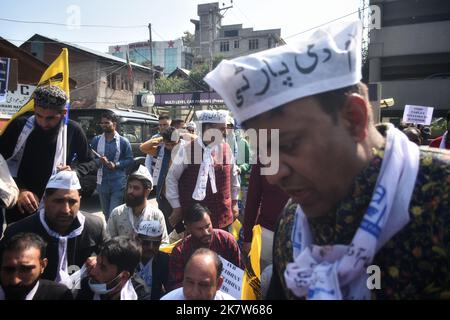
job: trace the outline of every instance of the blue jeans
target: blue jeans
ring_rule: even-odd
[[[99,194],[99,197],[103,213],[105,216],[105,220],[108,221],[108,219],[113,209],[124,203],[124,189],[118,190],[106,190],[109,189],[102,186],[102,188],[97,187],[97,190]]]

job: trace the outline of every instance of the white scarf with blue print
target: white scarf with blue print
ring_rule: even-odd
[[[329,300],[352,299],[370,299],[370,293],[367,283],[366,269],[373,260],[378,250],[409,222],[409,205],[416,179],[419,166],[419,148],[397,129],[391,127],[387,133],[385,154],[379,176],[375,186],[370,204],[356,233],[350,245],[317,246],[313,244],[311,234],[306,216],[300,206],[297,207],[292,237],[294,262],[288,264],[284,274],[287,287],[298,297],[304,297],[308,299],[325,299]]]

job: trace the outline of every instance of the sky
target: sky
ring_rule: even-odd
[[[14,0],[0,0],[0,36],[18,45],[36,33],[52,38],[74,43],[106,53],[109,45],[123,44],[139,41],[147,41],[149,37],[148,24],[152,24],[152,41],[167,41],[182,37],[184,31],[194,32],[194,26],[189,19],[198,19],[196,5],[215,1],[193,0],[127,0],[123,1],[111,0],[42,0],[36,1]],[[226,10],[222,25],[242,23],[245,28],[252,27],[256,30],[281,28],[281,37],[287,42],[295,40],[299,33],[344,16],[341,20],[357,18],[358,14],[348,15],[358,10],[362,0],[233,0],[233,8]],[[1,20],[2,19],[55,23],[63,25],[55,25],[36,23],[20,23]],[[231,5],[231,0],[220,0],[220,8]],[[83,26],[86,25],[101,25],[110,26],[104,28]],[[72,27],[76,24],[82,27]]]

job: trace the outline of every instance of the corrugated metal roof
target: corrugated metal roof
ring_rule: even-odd
[[[26,41],[31,41],[32,38],[38,37],[46,39],[60,43],[69,47],[72,47],[78,50],[84,51],[93,55],[101,57],[105,59],[111,60],[125,64],[128,62],[126,60],[107,53],[104,53],[72,43],[62,41],[55,38],[50,38],[43,36],[39,34],[35,34],[28,40]],[[130,62],[131,65],[140,68],[148,70],[152,70],[150,68],[133,62]]]

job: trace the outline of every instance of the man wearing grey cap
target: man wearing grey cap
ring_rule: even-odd
[[[229,61],[223,60],[204,80],[222,96],[238,121],[248,129],[266,129],[272,132],[264,145],[279,145],[279,150],[272,150],[271,163],[264,163],[269,171],[277,167],[267,178],[269,183],[278,185],[292,197],[284,210],[275,233],[272,283],[267,297],[272,299],[295,298],[318,299],[417,299],[444,298],[450,287],[449,275],[450,207],[448,195],[450,191],[450,153],[420,149],[395,127],[389,125],[383,136],[375,127],[365,84],[361,83],[361,52],[362,30],[360,21],[335,24],[303,35],[297,42]]]
[[[86,136],[76,122],[69,120],[67,124],[67,149],[65,162],[66,166],[62,165],[63,161],[62,156],[63,124],[66,111],[66,105],[67,97],[64,91],[54,85],[48,85],[37,88],[32,95],[35,103],[34,113],[31,117],[23,116],[19,117],[10,123],[0,138],[0,152],[7,161],[11,174],[15,179],[20,191],[18,199],[17,206],[6,212],[7,223],[11,223],[26,217],[38,209],[38,205],[42,197],[47,183],[52,173],[58,170],[75,170],[79,176],[85,175],[96,168],[88,144]]]
[[[79,270],[93,253],[98,253],[98,249],[106,237],[101,219],[89,214],[84,214],[79,211],[80,205],[80,198],[79,191],[81,187],[75,171],[61,171],[51,177],[46,187],[44,198],[44,206],[40,208],[32,215],[7,227],[2,242],[21,232],[30,232],[40,235],[47,243],[46,257],[48,261],[48,265],[42,276],[43,279],[52,280],[64,284],[71,289],[73,284],[70,278],[69,273]]]

